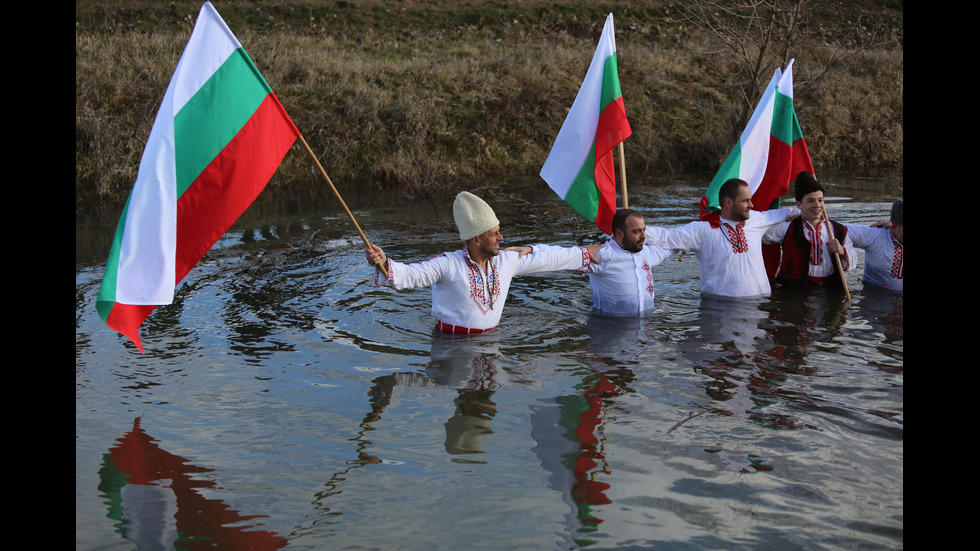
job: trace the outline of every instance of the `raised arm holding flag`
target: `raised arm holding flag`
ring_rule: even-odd
[[[300,133],[247,53],[209,1],[201,7],[197,22],[166,91],[144,149],[137,178],[119,221],[95,307],[106,324],[130,339],[143,352],[138,328],[157,305],[171,304],[177,284],[252,203],[271,178]]]

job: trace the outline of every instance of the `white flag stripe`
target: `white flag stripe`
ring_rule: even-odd
[[[768,160],[776,95],[777,93],[793,98],[793,80],[792,67],[795,59],[791,59],[784,72],[777,68],[746,128],[743,132],[740,145],[741,151],[740,178],[747,182],[753,194],[760,186],[768,164]]]
[[[172,100],[174,84],[171,80],[146,144],[135,183],[129,200],[122,238],[116,279],[117,285],[115,297],[116,302],[135,305],[170,304],[173,298],[175,282],[176,222],[176,169],[174,161],[174,134]]]
[[[163,305],[172,303],[176,281],[176,233],[177,213],[174,116],[240,45],[209,1],[202,7],[193,31],[169,84],[147,141],[127,209],[117,268],[115,302],[136,305]]]
[[[211,4],[207,2],[202,8],[197,22],[183,54],[178,64],[174,79],[176,83],[173,112],[177,113],[221,66],[236,49],[242,46]]]
[[[778,85],[778,89],[779,93],[793,99],[793,70],[792,68],[795,61],[795,58],[790,60],[782,76]]]
[[[764,176],[768,160],[772,118],[775,92],[777,83],[782,75],[781,69],[777,68],[772,78],[767,86],[740,139],[740,151],[741,157],[739,171],[739,177],[749,184],[750,190],[754,193],[758,188]]]

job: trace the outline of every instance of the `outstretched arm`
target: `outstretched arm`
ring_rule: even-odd
[[[525,255],[533,253],[533,246],[513,246],[505,249],[507,251],[518,252],[520,258],[524,257]],[[589,251],[591,262],[599,264],[599,261],[596,256],[602,245],[598,244],[591,244],[583,246]]]

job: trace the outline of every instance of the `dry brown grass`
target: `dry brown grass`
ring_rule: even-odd
[[[584,2],[458,3],[416,1],[246,2],[215,2],[337,185],[362,190],[396,188],[413,197],[433,195],[500,174],[537,174],[577,91],[595,48],[606,6],[593,7]],[[76,203],[123,200],[129,191],[157,108],[189,34],[200,3],[181,1],[164,6],[101,0],[76,8]],[[741,129],[732,124],[742,107],[729,65],[711,50],[709,39],[672,20],[662,5],[636,7],[630,2],[615,2],[620,78],[634,135],[625,144],[631,174],[664,174],[693,168],[710,170],[724,159]],[[855,53],[808,90],[807,80],[830,56],[816,47],[797,56],[797,108],[815,164],[822,167],[902,168],[903,53],[900,43],[890,48]],[[265,195],[317,193],[323,189],[310,161],[298,145],[286,158]]]

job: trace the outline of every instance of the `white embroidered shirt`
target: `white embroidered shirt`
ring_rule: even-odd
[[[847,224],[848,234],[855,247],[863,249],[865,253],[865,264],[863,282],[895,291],[903,291],[903,245],[895,239],[890,228],[880,228]]]
[[[478,330],[486,330],[498,326],[511,281],[515,276],[543,272],[562,270],[575,270],[585,273],[592,259],[585,247],[567,247],[535,246],[532,252],[520,258],[517,252],[503,250],[496,256],[489,259],[486,272],[470,258],[466,248],[442,254],[421,262],[406,264],[388,259],[387,269],[390,277],[385,282],[381,270],[375,269],[375,285],[387,284],[397,289],[432,286],[432,314],[438,322]]]
[[[698,260],[700,272],[700,290],[702,294],[732,298],[769,297],[771,289],[762,254],[762,237],[774,225],[784,221],[790,216],[799,213],[799,209],[789,208],[763,211],[751,211],[749,219],[743,225],[741,238],[737,237],[738,222],[721,219],[721,227],[713,227],[708,221],[698,221],[674,228],[647,226],[647,245],[655,245],[668,249],[679,249],[694,252]]]
[[[593,311],[598,314],[609,316],[634,316],[654,310],[655,288],[652,267],[658,265],[671,256],[671,251],[658,246],[646,245],[637,253],[632,253],[623,249],[613,239],[605,243],[596,256],[599,263],[592,263],[589,268],[589,277],[593,295]]]

